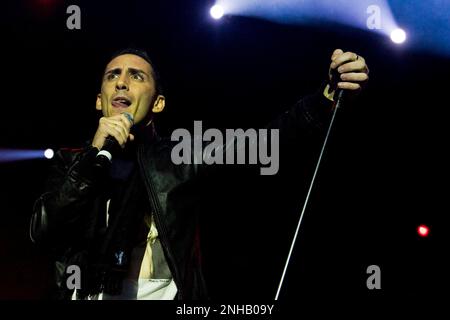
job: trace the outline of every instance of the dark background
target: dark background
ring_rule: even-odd
[[[227,17],[217,23],[209,18],[210,1],[89,1],[27,0],[8,8],[1,21],[2,43],[1,53],[2,97],[0,148],[39,149],[77,146],[94,135],[96,127],[95,99],[100,87],[100,76],[110,54],[117,49],[131,45],[146,48],[161,72],[167,98],[166,110],[159,120],[159,130],[166,134],[179,127],[192,128],[193,120],[203,120],[205,127],[232,128],[261,127],[304,95],[315,91],[326,78],[330,56],[335,48],[354,51],[366,58],[370,68],[370,83],[356,105],[340,112],[305,216],[282,294],[289,301],[308,296],[328,296],[334,299],[355,298],[427,296],[437,294],[447,286],[448,206],[443,197],[447,189],[447,162],[444,157],[447,135],[449,58],[393,45],[387,38],[365,31],[329,24],[290,26],[249,18]],[[280,175],[273,177],[253,177],[234,169],[207,194],[202,206],[204,255],[208,283],[213,299],[273,299],[309,184],[308,173],[291,173],[291,161],[281,159]],[[28,236],[28,225],[34,201],[41,192],[50,162],[44,159],[0,164],[0,213],[0,299],[46,299],[52,272],[49,258],[34,248]],[[366,268],[373,264],[381,266],[382,291],[371,291],[366,288]],[[67,30],[65,9],[71,4],[79,4],[82,13],[81,30]],[[419,238],[415,229],[424,222],[432,229],[429,238]]]

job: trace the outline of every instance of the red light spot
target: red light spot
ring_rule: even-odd
[[[429,228],[425,225],[420,225],[417,229],[418,234],[422,237],[424,237],[428,236],[429,232]]]

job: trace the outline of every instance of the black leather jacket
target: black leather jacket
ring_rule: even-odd
[[[36,202],[30,225],[30,236],[34,242],[52,250],[56,259],[56,281],[58,294],[57,298],[70,299],[72,292],[66,288],[66,277],[65,270],[68,265],[77,263],[77,256],[89,246],[87,239],[95,238],[98,234],[98,229],[104,228],[104,223],[99,223],[99,213],[106,212],[106,200],[96,188],[90,167],[98,151],[95,147],[88,147],[77,150],[63,149],[56,153],[55,160],[45,191]],[[207,165],[175,165],[171,160],[171,149],[173,144],[170,140],[156,137],[150,143],[142,144],[137,147],[137,156],[140,173],[143,178],[150,204],[154,208],[155,220],[168,263],[178,289],[177,299],[203,299],[207,298],[205,285],[201,269],[198,232],[198,219],[195,208],[197,200],[193,188],[196,178]],[[308,141],[313,138],[322,136],[331,115],[332,103],[322,95],[323,86],[317,93],[306,97],[269,124],[268,128],[279,128],[281,140],[293,140],[301,145],[302,141]]]

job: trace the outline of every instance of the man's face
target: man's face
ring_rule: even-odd
[[[101,92],[98,97],[97,102],[97,110],[101,110],[104,116],[108,117],[125,112],[129,113],[133,116],[135,125],[143,120],[152,107],[151,105],[155,92],[155,82],[152,76],[150,64],[140,57],[132,54],[125,54],[114,58],[106,67],[102,83]]]

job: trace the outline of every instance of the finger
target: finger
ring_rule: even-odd
[[[105,129],[104,130],[106,133],[106,135],[110,135],[114,137],[118,141],[120,145],[125,144],[128,139],[128,135],[121,130],[118,126],[115,126],[107,125]]]
[[[361,89],[361,85],[356,83],[346,82],[340,82],[339,81],[338,86],[341,89],[350,90],[354,91],[355,90],[359,90]]]
[[[129,131],[125,128],[124,129],[123,124],[119,124],[121,125],[115,125],[114,128],[116,130],[119,132],[122,138],[124,143],[128,140]]]
[[[123,129],[123,128],[117,125],[106,124],[106,128],[105,128],[108,134],[113,136],[118,141],[120,145],[123,145],[127,140],[128,135]]]
[[[331,59],[332,60],[336,59],[337,56],[342,54],[344,53],[343,50],[339,49],[335,49],[333,53]]]
[[[108,123],[112,129],[117,131],[118,132],[119,132],[121,138],[119,143],[123,148],[125,145],[125,144],[128,140],[133,141],[134,141],[134,135],[130,134],[129,128],[124,128],[124,123],[120,121],[115,120]],[[130,122],[127,120],[126,120],[126,121]]]
[[[365,62],[357,60],[358,61],[350,62],[346,63],[338,67],[338,69],[337,69],[339,73],[346,73],[358,71],[360,72],[364,72],[366,71],[366,67]]]
[[[112,137],[116,140],[119,145],[122,146],[124,142],[122,136],[117,131],[110,127],[108,127],[104,130],[107,135],[107,136]]]
[[[118,121],[124,124],[126,128],[131,128],[131,124],[132,125],[128,118],[123,114],[119,114],[108,118],[108,119],[116,121]]]
[[[112,118],[108,119],[107,123],[112,125],[117,126],[123,129],[128,136],[128,134],[130,129],[130,125],[128,120],[125,120],[129,123],[128,124],[125,122],[120,119],[122,118],[114,119],[110,119]]]
[[[121,146],[122,146],[126,143],[127,139],[128,138],[124,136],[123,132],[122,132],[116,127],[109,127],[109,129],[111,133],[116,139]]]
[[[369,78],[367,74],[365,73],[343,73],[345,74],[341,74],[340,78],[345,81],[348,82],[364,82],[368,80]]]
[[[334,60],[331,66],[332,69],[334,69],[338,67],[347,62],[354,61],[358,60],[358,55],[352,52],[347,52],[337,56]]]

